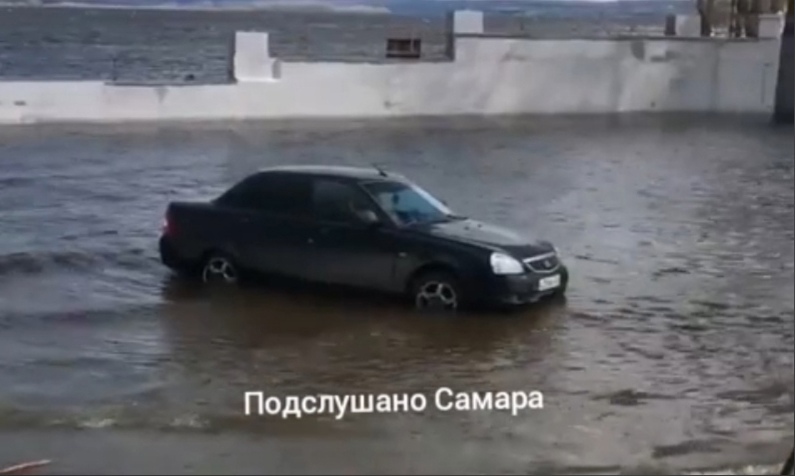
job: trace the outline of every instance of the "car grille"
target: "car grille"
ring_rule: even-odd
[[[550,273],[555,271],[560,267],[560,262],[555,252],[551,252],[524,259],[523,262],[526,267],[532,271],[539,273]]]

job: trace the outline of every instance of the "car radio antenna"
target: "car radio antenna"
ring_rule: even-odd
[[[377,164],[372,164],[374,168],[378,171],[379,175],[383,177],[388,177],[388,175],[386,171],[380,166]]]

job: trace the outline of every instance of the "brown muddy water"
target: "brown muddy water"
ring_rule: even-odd
[[[657,117],[523,119],[508,120],[431,120],[230,125],[0,128],[0,467],[25,458],[52,458],[55,473],[257,472],[316,473],[529,473],[673,471],[783,461],[782,448],[793,443],[793,130],[771,127],[765,118]],[[408,175],[463,214],[507,225],[556,243],[573,274],[567,303],[532,307],[513,315],[420,316],[393,302],[366,295],[262,287],[212,295],[174,278],[157,262],[156,241],[168,200],[210,198],[249,172],[266,165],[301,163],[364,165],[375,163]],[[536,390],[544,393],[544,408],[517,413],[494,411],[409,412],[292,418],[244,416],[243,393],[256,390],[276,395],[433,392],[443,386],[466,392]]]

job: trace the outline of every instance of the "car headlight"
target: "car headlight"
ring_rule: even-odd
[[[498,252],[493,252],[490,257],[490,263],[493,273],[499,275],[504,275],[523,274],[525,271],[521,262],[514,258],[506,254]]]

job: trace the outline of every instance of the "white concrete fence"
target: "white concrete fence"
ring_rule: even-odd
[[[237,32],[233,59],[235,81],[225,84],[125,85],[94,81],[0,81],[0,124],[24,124],[54,122],[188,121],[300,118],[352,118],[443,115],[496,115],[576,113],[686,112],[773,113],[783,17],[776,15],[763,16],[760,39],[728,39],[700,38],[689,17],[677,20],[677,36],[547,40],[484,36],[482,12],[455,12],[450,33],[455,58],[448,62],[405,62],[378,64],[323,62],[284,62],[270,55],[267,33]]]

